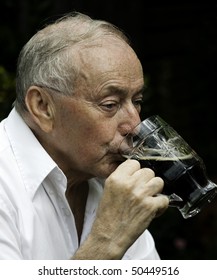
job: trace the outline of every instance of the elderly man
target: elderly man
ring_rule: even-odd
[[[116,27],[106,21],[94,20],[80,13],[74,13],[66,16],[38,31],[23,48],[19,56],[17,74],[17,96],[14,107],[8,117],[0,123],[0,259],[152,259],[159,259],[153,239],[147,228],[154,217],[162,213],[168,207],[168,198],[164,196],[156,196],[163,188],[163,180],[155,176],[153,170],[140,168],[140,164],[135,160],[125,160],[120,156],[118,148],[125,135],[140,122],[140,114],[144,83],[142,66],[124,34]]]

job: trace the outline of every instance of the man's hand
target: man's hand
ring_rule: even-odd
[[[164,183],[162,179],[155,176],[154,172],[150,169],[146,168],[141,169],[138,161],[128,159],[123,163],[106,179],[103,194],[97,213],[96,219],[93,225],[92,230],[88,238],[77,252],[74,258],[87,259],[121,259],[126,251],[147,228],[154,217],[165,210],[168,206],[169,201],[167,197],[162,195],[155,196],[162,191]]]

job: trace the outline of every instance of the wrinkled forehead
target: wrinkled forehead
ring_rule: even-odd
[[[89,45],[83,47],[78,50],[80,62],[84,69],[92,71],[108,72],[112,71],[125,72],[131,72],[135,74],[135,75],[142,74],[142,66],[136,54],[132,48],[125,42],[116,38],[103,38],[96,41]]]
[[[136,54],[131,47],[127,44],[119,40],[102,40],[91,46],[82,48],[79,49],[79,60],[80,70],[79,77],[77,81],[77,86],[81,91],[81,89],[88,94],[88,92],[105,92],[109,88],[120,88],[131,91],[136,91],[144,86],[143,72],[141,64]]]

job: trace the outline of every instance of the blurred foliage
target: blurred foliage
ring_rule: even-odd
[[[12,104],[15,98],[15,77],[14,73],[11,73],[7,72],[3,66],[0,66],[0,120],[7,116],[10,110],[11,110]]]

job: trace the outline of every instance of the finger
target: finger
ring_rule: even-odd
[[[167,207],[168,206],[170,201],[169,196],[159,193],[155,196],[153,197],[158,198],[158,201],[166,203]]]
[[[149,168],[144,168],[137,170],[134,174],[134,176],[138,176],[143,183],[145,183],[149,181],[156,176],[155,175],[155,174],[153,170]]]
[[[144,186],[144,190],[146,194],[151,196],[155,196],[161,192],[164,186],[164,182],[162,178],[158,177],[154,177],[152,178],[143,185]]]
[[[159,194],[155,197],[154,198],[158,200],[158,202],[159,206],[155,217],[161,216],[167,209],[169,205],[169,200],[168,196],[161,194]]]
[[[141,168],[139,161],[132,159],[127,159],[127,160],[120,164],[113,173],[118,173],[123,174],[123,173],[130,176],[134,174],[135,172]]]
[[[152,209],[153,213],[154,216],[156,217],[164,213],[167,209],[169,205],[169,200],[167,196],[163,195],[159,195],[157,196],[149,196],[144,198],[145,204],[147,209]]]

